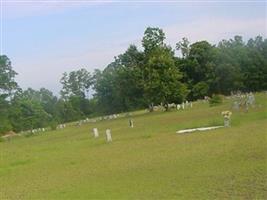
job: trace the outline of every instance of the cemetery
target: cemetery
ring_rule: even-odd
[[[18,137],[12,132],[10,140],[2,139],[0,143],[1,160],[0,165],[0,199],[156,199],[266,199],[266,157],[267,147],[266,143],[267,117],[267,97],[266,93],[234,94],[224,99],[222,104],[215,106],[211,106],[204,100],[191,102],[185,101],[180,104],[171,104],[172,109],[165,111],[157,108],[153,113],[146,110],[104,116],[92,119],[88,118],[84,120],[67,124],[61,124],[54,130],[49,130],[45,128],[35,129],[32,137]]]

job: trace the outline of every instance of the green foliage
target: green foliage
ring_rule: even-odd
[[[215,94],[213,95],[212,96],[209,100],[209,105],[211,106],[215,106],[219,105],[223,103],[223,97],[224,96]]]
[[[51,121],[49,124],[50,129],[52,130],[56,130],[58,123],[55,121]]]
[[[194,99],[201,99],[208,94],[209,89],[209,85],[206,83],[204,82],[201,82],[197,83],[197,84],[193,86],[192,92],[191,92]]]
[[[181,41],[176,44],[176,48],[177,50],[181,50],[181,51],[183,58],[188,58],[190,51],[190,45],[189,45],[190,43],[187,38],[182,38],[182,41]]]
[[[144,35],[144,36],[142,40],[142,44],[145,50],[145,53],[148,54],[155,49],[159,47],[163,47],[164,46],[165,34],[162,29],[158,28],[155,28],[149,27],[145,30]]]
[[[161,103],[166,104],[174,102],[176,103],[184,100],[187,94],[186,86],[180,82],[181,74],[175,64],[173,57],[173,52],[168,48],[158,48],[149,54],[147,59],[148,61],[145,69],[145,73],[144,94],[148,103],[160,104]]]
[[[6,94],[10,95],[13,90],[17,89],[17,84],[14,79],[17,74],[12,68],[11,63],[11,62],[8,57],[4,55],[0,55],[0,95],[5,94]]]
[[[82,68],[82,69],[75,71],[70,72],[69,74],[65,72],[64,74],[63,72],[63,76],[60,81],[63,87],[61,91],[61,95],[64,99],[68,99],[69,97],[74,96],[85,97],[87,94],[92,83],[92,79],[91,75],[86,69]]]

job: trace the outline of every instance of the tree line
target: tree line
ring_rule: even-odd
[[[145,31],[142,40],[142,50],[138,49],[136,45],[130,45],[124,53],[115,57],[113,61],[103,70],[97,69],[91,73],[85,69],[69,72],[64,72],[60,82],[62,86],[59,97],[55,96],[52,92],[44,88],[37,90],[30,88],[23,91],[15,81],[16,72],[12,69],[11,62],[8,57],[4,55],[0,56],[0,134],[13,129],[17,132],[42,127],[54,127],[58,124],[78,120],[86,117],[123,112],[145,108],[151,108],[155,105],[161,104],[168,109],[168,103],[180,103],[186,100],[194,100],[215,94],[229,95],[233,91],[253,92],[267,90],[267,40],[259,36],[249,39],[246,43],[241,36],[236,36],[232,39],[220,41],[216,46],[206,41],[199,41],[191,44],[186,37],[181,39],[174,48],[165,43],[165,34],[161,28],[148,27]],[[92,98],[88,98],[89,93],[94,93]]]

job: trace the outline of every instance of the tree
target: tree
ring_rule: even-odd
[[[183,58],[187,58],[189,56],[190,50],[190,43],[187,38],[184,37],[184,39],[183,37],[181,42],[180,40],[177,44],[176,42],[176,48],[177,50],[181,50],[181,53]]]
[[[145,50],[145,52],[146,54],[152,51],[156,48],[159,47],[163,47],[165,38],[165,34],[162,29],[158,28],[155,28],[149,27],[145,30],[144,35],[144,36],[142,40],[142,44]]]
[[[252,39],[248,40],[246,47],[247,56],[246,57],[246,61],[243,65],[242,70],[244,81],[244,85],[247,91],[248,90],[255,91],[266,90],[267,88],[267,39],[263,40],[262,36],[258,36],[254,39]]]
[[[145,100],[149,105],[162,103],[167,106],[169,102],[178,102],[182,101],[185,97],[187,92],[185,85],[181,83],[181,74],[178,69],[175,65],[174,53],[171,48],[164,43],[165,35],[161,28],[154,28],[148,27],[145,32],[142,41],[145,53],[143,72],[144,70],[144,94]]]
[[[113,113],[127,111],[133,109],[144,107],[143,94],[143,73],[142,69],[143,59],[143,53],[139,51],[136,46],[130,45],[126,52],[114,58],[116,59],[111,63],[101,73],[99,70],[95,71],[94,78],[94,88],[96,92],[95,96],[103,112],[109,113]]]
[[[161,47],[154,50],[150,55],[147,62],[146,67],[146,76],[144,94],[146,100],[148,104],[152,103],[153,104],[158,104],[162,103],[168,110],[168,103],[178,103],[182,102],[185,98],[187,94],[187,90],[185,85],[180,82],[181,74],[175,64],[173,56],[173,52],[168,48]]]
[[[206,41],[202,41],[194,43],[190,46],[190,51],[187,59],[183,62],[184,66],[182,66],[182,70],[184,74],[184,81],[185,79],[190,90],[189,99],[196,99],[197,97],[201,97],[209,94],[212,93],[210,86],[212,83],[214,79],[215,60],[216,52],[215,47],[210,44]],[[196,92],[201,92],[197,95]],[[206,91],[206,93],[205,94],[202,92]],[[200,81],[202,83],[199,85]],[[205,86],[204,88],[204,84],[205,82]]]
[[[29,88],[24,91],[20,89],[14,94],[14,98],[12,98],[11,102],[11,106],[9,110],[9,119],[15,131],[28,130],[37,128],[46,127],[54,120],[54,115],[55,115],[54,111],[50,110],[49,106],[51,106],[51,109],[55,108],[54,104],[57,102],[49,103],[47,101],[45,96],[44,98],[44,93],[48,93],[48,94],[53,96],[49,90],[43,88],[39,91],[35,90],[31,88]],[[46,109],[47,109],[52,113],[47,112]]]
[[[70,72],[69,74],[65,72],[64,74],[63,72],[63,76],[60,81],[60,82],[62,85],[61,95],[64,99],[68,99],[71,95],[72,96],[86,97],[87,92],[88,94],[89,89],[92,84],[92,78],[90,72],[89,73],[86,69],[82,68],[82,69],[75,71]]]
[[[0,58],[0,94],[7,94],[8,96],[12,94],[10,93],[15,90],[18,86],[14,79],[17,74],[12,68],[11,63],[11,62],[7,56],[3,55],[1,55]]]
[[[13,91],[15,91],[18,87],[18,86],[14,79],[17,73],[12,69],[11,62],[8,57],[4,55],[0,55],[0,114],[0,133],[2,133],[12,129],[12,127],[10,121],[9,122],[8,117],[9,107],[10,105],[8,100],[9,100],[11,96]]]

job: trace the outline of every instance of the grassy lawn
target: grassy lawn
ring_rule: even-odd
[[[86,124],[79,127],[71,126],[61,130],[47,132],[36,136],[15,138],[8,142],[0,142],[0,199],[267,199],[267,94],[260,93],[256,96],[257,106],[246,113],[242,111],[233,111],[232,120],[232,127],[219,129],[203,132],[196,132],[188,134],[176,134],[176,130],[205,126],[223,125],[221,111],[229,109],[231,104],[230,100],[226,100],[222,106],[210,107],[207,103],[195,102],[192,109],[181,111],[160,112],[148,113],[141,111],[134,113],[133,117],[135,128],[128,128],[128,118],[123,118]],[[112,132],[113,142],[109,144],[105,143],[104,130],[110,128]],[[91,131],[95,126],[99,129],[100,137],[96,139],[92,137]]]

